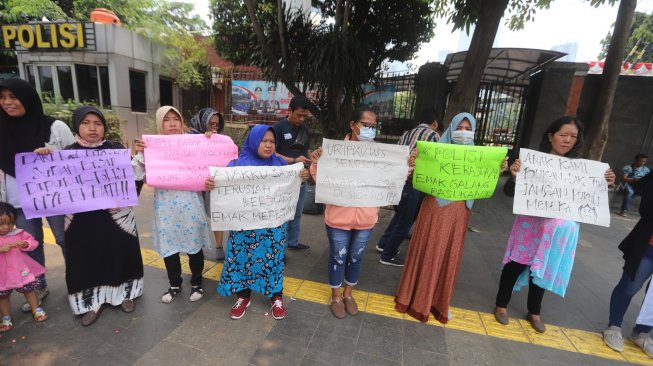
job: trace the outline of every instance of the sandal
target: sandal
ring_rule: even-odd
[[[33,317],[36,322],[42,322],[48,319],[49,317],[47,313],[40,307],[39,306],[33,314]]]
[[[171,302],[181,291],[181,287],[171,287],[162,295],[161,300],[162,302],[167,304]]]
[[[190,301],[192,302],[200,300],[203,296],[204,292],[203,288],[200,286],[192,286],[190,297]]]
[[[0,333],[2,333],[7,332],[13,329],[13,327],[12,320],[10,316],[4,316],[0,321]]]

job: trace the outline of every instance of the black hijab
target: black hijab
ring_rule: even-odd
[[[0,169],[11,176],[15,176],[15,154],[23,152],[31,152],[38,148],[45,146],[45,143],[50,141],[51,127],[55,119],[44,115],[41,101],[36,91],[26,80],[15,78],[0,81],[0,90],[7,89],[13,93],[22,104],[26,111],[25,115],[21,117],[10,117],[0,106]]]

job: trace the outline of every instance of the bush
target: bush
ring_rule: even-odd
[[[78,103],[74,101],[62,102],[57,103],[44,97],[43,106],[45,115],[55,118],[64,122],[73,130],[72,125],[72,113],[78,106],[87,105],[98,108],[104,115],[107,123],[107,127],[105,133],[105,139],[109,140],[122,142],[121,127],[120,129],[121,117],[112,111],[102,108],[93,103]]]

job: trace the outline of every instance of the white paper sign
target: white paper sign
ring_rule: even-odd
[[[323,139],[322,148],[323,152],[319,160],[316,181],[316,202],[348,207],[378,207],[398,204],[400,200],[402,191],[408,172],[409,147],[401,145]]]
[[[300,173],[303,168],[302,163],[277,167],[269,166],[248,166],[223,168],[219,167],[209,167],[210,173],[214,178],[217,187],[210,192],[211,213],[210,217],[212,230],[217,231],[262,229],[276,227],[294,218],[301,182]]]
[[[649,326],[653,326],[653,291],[650,287],[646,294],[636,321],[636,324],[640,324]]]
[[[539,217],[558,218],[602,226],[609,227],[610,219],[607,184],[604,175],[609,168],[608,164],[591,160],[579,159],[571,159],[522,148],[520,152],[521,168],[516,178],[515,196],[513,207],[513,213]]]

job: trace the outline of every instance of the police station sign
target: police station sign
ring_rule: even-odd
[[[41,23],[10,25],[2,25],[1,30],[2,39],[1,44],[4,49],[11,48],[33,50],[54,50],[77,49],[89,48],[88,39],[90,35],[93,40],[93,44],[91,48],[94,48],[94,23],[66,22],[53,22],[49,23]]]

